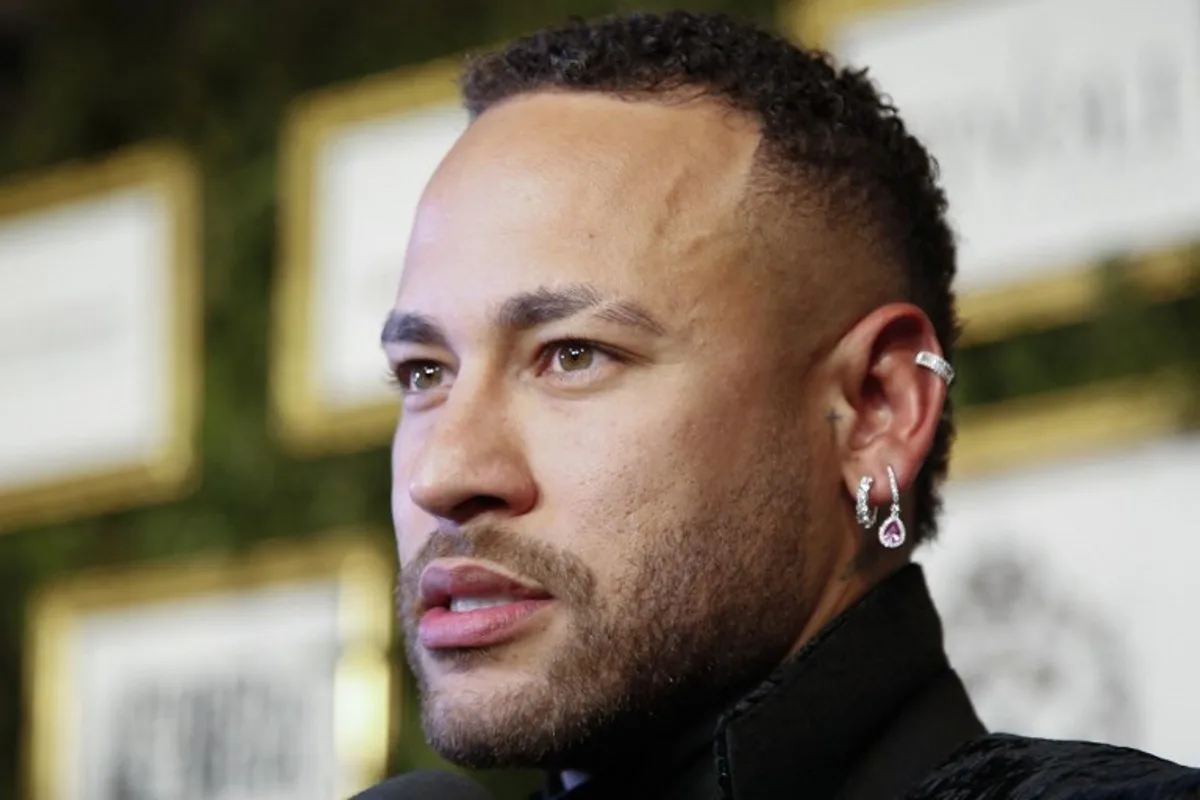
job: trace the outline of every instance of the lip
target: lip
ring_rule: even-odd
[[[477,564],[431,564],[422,573],[419,584],[422,612],[420,616],[418,633],[420,643],[429,650],[480,648],[502,644],[513,640],[532,627],[531,618],[554,603],[554,598],[543,589],[519,581]],[[453,612],[449,609],[451,598],[476,598],[497,596],[513,597],[513,602],[469,611]]]

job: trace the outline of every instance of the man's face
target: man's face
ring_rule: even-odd
[[[715,105],[627,102],[599,95],[546,93],[509,101],[478,118],[439,170],[420,205],[385,348],[406,396],[393,447],[393,506],[402,570],[399,598],[410,663],[421,684],[426,735],[445,756],[468,765],[576,766],[610,754],[653,720],[703,705],[770,670],[785,657],[811,612],[817,578],[829,568],[815,497],[836,494],[836,468],[818,488],[812,466],[824,422],[806,383],[814,344],[786,322],[802,311],[752,256],[748,225],[738,209],[759,137],[751,123]]]

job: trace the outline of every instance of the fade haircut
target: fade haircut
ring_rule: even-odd
[[[580,20],[518,40],[505,48],[470,60],[461,79],[462,94],[472,120],[505,99],[544,90],[596,92],[631,98],[686,96],[712,98],[759,121],[762,139],[755,161],[773,183],[810,197],[815,188],[879,241],[901,293],[929,317],[947,358],[951,359],[958,332],[952,284],[956,266],[955,241],[945,218],[946,198],[938,183],[937,164],[908,131],[893,105],[868,79],[866,70],[838,68],[825,53],[798,48],[781,37],[722,14],[673,12],[665,14],[629,14],[589,23]],[[938,490],[947,470],[954,423],[948,397],[932,447],[914,484],[913,538],[918,542],[934,537],[941,503]]]

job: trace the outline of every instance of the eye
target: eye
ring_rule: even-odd
[[[584,342],[566,342],[557,345],[552,352],[551,370],[559,372],[576,372],[586,370],[593,366],[597,355],[597,347]]]
[[[446,379],[446,369],[444,365],[434,361],[421,360],[403,362],[397,365],[394,371],[394,380],[403,394],[417,394],[439,388],[443,385]]]
[[[538,371],[541,375],[561,385],[590,385],[613,375],[614,371],[629,360],[622,352],[605,345],[601,345],[589,340],[572,338],[548,342],[540,351]]]

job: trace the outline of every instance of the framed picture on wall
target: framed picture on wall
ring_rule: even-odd
[[[336,800],[366,787],[384,776],[395,716],[392,670],[388,662],[392,638],[394,558],[381,537],[341,534],[315,543],[271,545],[256,553],[90,574],[45,587],[31,605],[28,634],[30,710],[28,796],[33,800],[132,800],[169,797],[181,800]]]
[[[458,61],[450,59],[319,91],[300,99],[291,107],[282,134],[279,190],[281,255],[274,292],[271,388],[274,432],[289,450],[305,454],[361,449],[386,444],[397,419],[399,404],[384,378],[384,363],[375,344],[399,284],[405,253],[418,201],[435,169],[467,126],[468,119],[457,93]]]
[[[1190,0],[1032,0],[1028,2],[972,2],[968,0],[793,0],[782,5],[781,27],[801,43],[833,52],[840,64],[865,69],[913,133],[934,155],[949,203],[948,219],[958,238],[958,287],[965,345],[1001,339],[1018,330],[1069,324],[1095,316],[1113,287],[1109,265],[1121,264],[1120,279],[1151,299],[1166,300],[1192,292],[1198,272],[1194,249],[1200,235],[1200,106],[1193,98],[1200,83],[1200,5]]]
[[[174,499],[191,491],[196,479],[195,436],[198,427],[202,360],[200,168],[189,152],[175,145],[146,143],[91,161],[70,163],[0,181],[0,342],[0,372],[3,376],[0,409],[0,532],[111,510]],[[79,403],[79,385],[88,385],[88,403]]]

